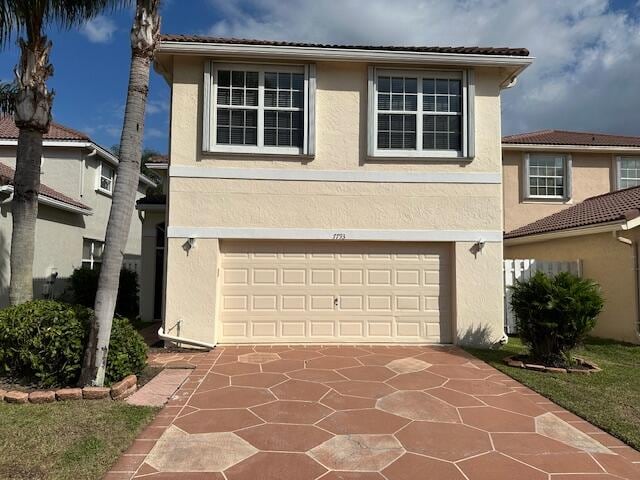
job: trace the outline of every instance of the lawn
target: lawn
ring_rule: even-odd
[[[156,412],[154,408],[129,406],[123,402],[101,401],[79,401],[59,402],[47,405],[11,405],[0,402],[0,452],[0,479],[100,479],[147,423],[152,419]]]
[[[507,366],[502,362],[505,356],[525,352],[522,343],[516,338],[511,338],[508,344],[499,350],[488,350],[468,349],[468,351],[527,386],[625,442],[636,449],[640,450],[640,347],[607,340],[591,338],[575,353],[598,364],[604,371],[592,374],[555,374],[535,372]]]

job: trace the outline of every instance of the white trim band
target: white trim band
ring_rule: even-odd
[[[302,240],[366,241],[430,242],[502,242],[503,235],[501,231],[444,230],[384,230],[362,229],[326,229],[258,228],[213,227],[196,227],[168,226],[167,231],[167,238],[212,238],[229,239]]]
[[[501,184],[500,173],[473,173],[451,172],[436,172],[432,173],[409,171],[404,172],[392,171],[323,170],[301,169],[234,168],[233,168],[214,167],[169,166],[169,177],[265,180],[299,181],[352,182],[390,183],[451,183],[474,184]]]

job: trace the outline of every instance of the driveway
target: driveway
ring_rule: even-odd
[[[390,346],[243,346],[219,347],[209,353],[163,358],[163,362],[191,362],[197,365],[186,383],[107,475],[107,480],[136,478],[189,480],[421,480],[607,480],[640,478],[640,463],[633,463],[635,451],[482,362],[454,347]]]

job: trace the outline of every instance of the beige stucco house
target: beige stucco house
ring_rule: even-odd
[[[532,258],[556,261],[565,261],[569,259],[580,259],[583,276],[594,280],[601,286],[605,302],[604,310],[599,317],[593,335],[640,344],[639,262],[640,218],[640,187],[632,187],[589,198],[580,203],[507,233],[504,240],[506,258]]]
[[[165,213],[154,212],[142,238],[155,238],[159,228],[166,228],[165,259],[163,311],[164,338],[179,338],[188,344],[306,342],[492,343],[503,336],[501,137],[500,94],[532,60],[526,49],[335,46],[170,35],[161,38],[155,66],[171,87],[171,130]],[[139,209],[148,213],[148,204],[141,202]]]
[[[502,140],[503,162],[504,230],[508,232],[546,216],[568,208],[590,197],[632,186],[640,185],[640,137],[614,135],[597,133],[546,130],[507,136]]]
[[[109,213],[118,159],[111,153],[91,140],[87,135],[54,122],[44,137],[41,184],[36,232],[36,243],[34,263],[34,295],[38,298],[59,295],[65,288],[67,279],[74,269],[83,265],[94,268],[100,263]],[[8,305],[8,288],[10,276],[9,258],[12,224],[11,215],[12,185],[15,163],[18,131],[12,119],[6,117],[0,120],[0,307]],[[125,266],[140,272],[142,222],[137,211],[133,214],[125,255]],[[142,197],[148,186],[156,185],[148,177],[141,176],[137,197]]]

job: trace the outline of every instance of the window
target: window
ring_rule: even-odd
[[[566,199],[570,197],[569,193],[568,182],[570,167],[567,157],[563,155],[547,154],[528,154],[526,157],[525,168],[527,180],[525,183],[527,190],[526,197],[533,198]]]
[[[98,189],[109,194],[113,193],[113,187],[115,176],[115,169],[111,166],[102,161],[100,169],[100,175]]]
[[[373,103],[373,127],[370,132],[370,156],[473,157],[473,139],[467,134],[471,129],[466,128],[469,112],[467,97],[472,96],[473,89],[470,80],[473,76],[468,72],[437,72],[423,71],[409,72],[390,70],[378,70],[371,68],[370,73],[370,99]]]
[[[83,267],[86,267],[92,270],[97,268],[101,265],[102,261],[102,257],[104,249],[104,242],[96,240],[84,238],[83,241],[82,264]]]
[[[205,91],[205,109],[205,117],[204,150],[245,153],[313,154],[313,119],[314,109],[313,92],[315,88],[315,69],[310,66],[263,65],[257,66],[238,64],[215,64],[207,68],[211,79],[205,79],[205,85],[210,85],[209,94]]]
[[[639,186],[640,184],[640,157],[618,157],[617,164],[618,189],[622,189],[630,187]]]

